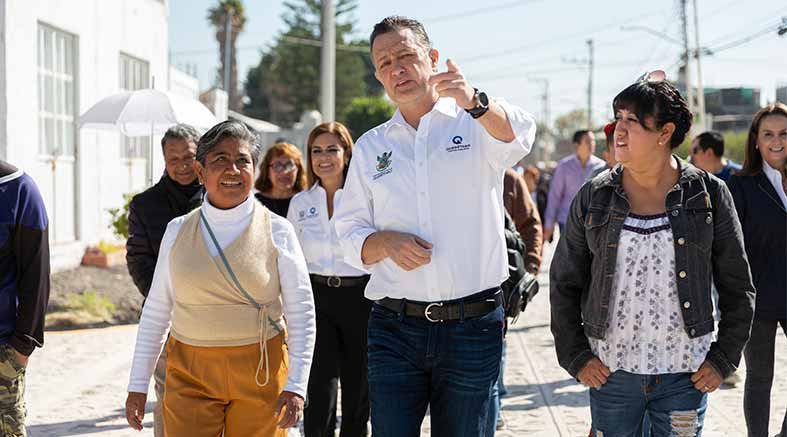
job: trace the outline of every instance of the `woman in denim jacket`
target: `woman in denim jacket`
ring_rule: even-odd
[[[770,398],[774,373],[775,340],[778,326],[787,335],[787,279],[784,255],[787,251],[787,180],[785,172],[787,161],[787,106],[781,103],[775,103],[764,108],[755,115],[748,136],[743,169],[730,179],[729,185],[742,226],[746,251],[751,263],[752,274],[757,288],[757,303],[750,339],[744,351],[746,366],[746,377],[743,406],[749,437],[767,437],[774,434],[769,434]],[[787,437],[787,412],[782,422],[780,436]]]
[[[616,116],[614,154],[620,164],[585,184],[572,203],[568,221],[553,260],[550,277],[551,323],[560,365],[589,388],[593,436],[632,436],[642,433],[642,423],[647,414],[653,436],[701,435],[708,397],[737,366],[750,329],[754,304],[754,290],[744,249],[741,229],[731,196],[723,182],[673,155],[672,150],[683,142],[692,122],[687,104],[674,86],[664,80],[663,71],[648,74],[617,95],[612,105]],[[718,287],[721,318],[715,341],[711,281]]]

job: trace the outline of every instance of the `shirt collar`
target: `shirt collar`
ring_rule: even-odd
[[[782,174],[777,170],[771,167],[768,163],[763,160],[763,171],[768,179],[776,186],[779,187],[782,185]]]
[[[255,197],[250,194],[246,200],[234,208],[224,210],[214,207],[208,199],[207,194],[206,193],[203,202],[203,209],[204,213],[211,224],[221,225],[224,224],[237,224],[252,214],[253,212],[256,200]]]
[[[461,108],[456,104],[455,99],[447,97],[439,97],[431,111],[424,115],[424,117],[436,111],[451,118],[455,118],[459,115]],[[390,130],[395,126],[406,128],[412,128],[406,121],[398,108],[397,108],[393,116],[389,121],[385,129],[386,136]]]

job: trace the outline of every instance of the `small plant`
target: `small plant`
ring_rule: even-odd
[[[83,312],[96,317],[106,320],[110,320],[113,316],[116,310],[116,306],[105,296],[101,296],[95,290],[87,290],[81,293],[68,294],[65,306],[67,310],[74,312]]]
[[[129,232],[128,225],[128,215],[130,202],[136,193],[128,193],[123,195],[124,203],[122,207],[116,208],[109,208],[107,210],[110,215],[111,221],[109,226],[115,236],[123,240],[128,239]]]
[[[124,249],[124,245],[113,244],[104,240],[100,240],[96,247],[104,254],[108,254],[120,251]]]

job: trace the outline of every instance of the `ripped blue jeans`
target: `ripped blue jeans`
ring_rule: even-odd
[[[695,389],[690,379],[691,373],[664,374],[658,375],[640,375],[618,370],[613,373],[599,390],[590,388],[590,402],[592,421],[592,435],[596,437],[638,437],[643,435],[642,424],[646,414],[650,423],[652,437],[678,436],[683,437],[700,437],[707,405],[707,395]]]

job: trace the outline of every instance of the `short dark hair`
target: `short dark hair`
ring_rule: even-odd
[[[261,154],[261,149],[256,136],[250,131],[244,123],[234,120],[226,120],[214,126],[200,138],[197,144],[196,160],[204,166],[207,154],[216,147],[216,145],[226,138],[234,138],[240,141],[244,141],[248,143],[254,166],[259,162],[259,158]]]
[[[169,128],[165,133],[161,140],[162,153],[163,153],[166,142],[173,139],[180,139],[188,141],[192,141],[196,144],[198,141],[200,136],[198,131],[193,126],[183,123],[179,123]]]
[[[722,134],[716,131],[706,131],[696,136],[695,138],[699,147],[704,151],[708,149],[712,149],[715,156],[721,158],[724,153],[724,138]]]
[[[582,129],[574,132],[572,140],[574,144],[579,144],[581,141],[583,136],[587,135],[587,134],[591,133],[591,131],[586,129]]]
[[[649,81],[645,79],[636,82],[619,93],[613,100],[613,111],[616,115],[619,110],[624,109],[635,113],[641,124],[647,129],[645,123],[646,117],[653,117],[657,129],[662,127],[667,123],[673,123],[676,127],[670,141],[671,149],[677,148],[684,140],[691,127],[693,117],[686,101],[672,84],[665,80],[659,81]]]
[[[369,39],[371,52],[375,40],[379,35],[403,29],[410,29],[419,43],[427,50],[432,48],[432,44],[422,24],[417,20],[397,15],[393,15],[385,18],[375,25]]]

